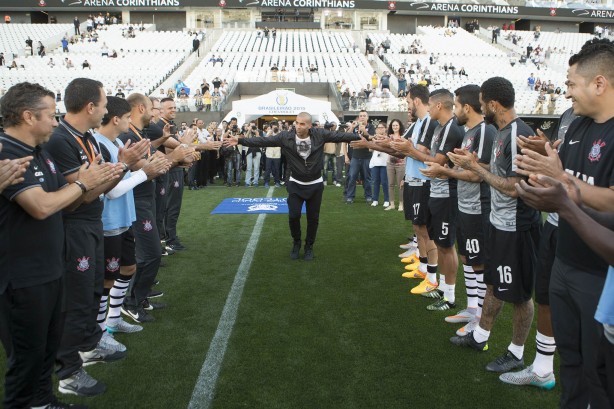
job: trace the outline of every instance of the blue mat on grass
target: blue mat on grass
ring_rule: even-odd
[[[288,214],[287,198],[280,197],[276,198],[225,198],[210,214],[258,214],[262,213],[269,214]],[[302,213],[305,213],[305,206],[303,206]]]

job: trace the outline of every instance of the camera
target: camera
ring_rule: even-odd
[[[170,126],[170,133],[173,135],[177,134],[177,126],[173,124],[173,125]]]
[[[233,125],[232,130],[233,132],[237,132],[239,128],[238,125],[234,124],[236,125]]]

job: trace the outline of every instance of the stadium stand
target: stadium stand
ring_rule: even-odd
[[[61,47],[48,51],[46,56],[40,57],[36,55],[16,58],[18,69],[3,68],[0,80],[0,89],[6,89],[15,84],[23,81],[36,82],[58,93],[62,92],[68,82],[77,76],[84,76],[101,81],[105,86],[109,95],[115,95],[120,88],[126,96],[133,92],[150,94],[182,63],[191,50],[191,37],[185,32],[162,32],[146,31],[152,28],[145,25],[145,31],[136,32],[134,38],[125,38],[126,25],[114,25],[105,30],[98,30],[97,42],[85,39],[69,46],[70,53],[63,53]],[[101,54],[104,47],[110,55],[117,51],[117,59]],[[57,107],[60,112],[64,112],[63,101],[58,101]],[[12,32],[13,25],[1,26],[6,32]],[[12,39],[22,35],[19,29],[12,33]],[[65,59],[72,61],[73,68],[67,68]],[[90,68],[82,67],[85,60],[89,63]],[[126,88],[129,79],[132,84]],[[67,31],[65,25],[61,29]]]

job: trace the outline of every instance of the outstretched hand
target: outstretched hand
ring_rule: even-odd
[[[359,148],[357,149],[364,148],[369,148],[369,142],[362,136],[361,135],[359,140],[351,141],[350,143],[350,147],[355,148]]]

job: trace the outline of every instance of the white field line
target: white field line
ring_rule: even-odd
[[[235,323],[243,291],[254,255],[261,233],[266,216],[266,214],[260,214],[257,219],[229,293],[216,330],[197,380],[189,405],[187,409],[209,409],[214,397],[216,385],[230,337]],[[271,186],[266,197],[271,198],[274,190]]]

